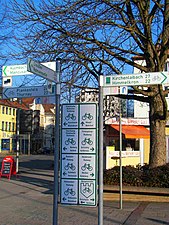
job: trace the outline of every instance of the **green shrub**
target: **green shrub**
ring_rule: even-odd
[[[166,165],[150,169],[149,170],[148,165],[147,165],[140,170],[139,169],[132,166],[123,166],[122,169],[122,175],[123,185],[130,186],[128,185],[135,186],[139,186],[158,187],[169,188],[169,163],[166,164]],[[104,171],[104,184],[115,185],[119,185],[120,177],[120,167],[116,166],[112,168]]]

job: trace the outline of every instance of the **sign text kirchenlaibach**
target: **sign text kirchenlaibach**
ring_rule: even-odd
[[[132,74],[130,74],[105,76],[104,78],[104,82],[103,86],[107,87],[110,86],[134,86],[160,84],[168,84],[169,82],[169,73],[167,72],[152,72],[148,73]]]

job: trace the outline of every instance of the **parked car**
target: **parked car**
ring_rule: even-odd
[[[50,154],[51,153],[51,149],[48,147],[44,147],[40,148],[37,152],[37,154]]]

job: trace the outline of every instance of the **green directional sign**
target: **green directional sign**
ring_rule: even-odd
[[[117,86],[133,86],[146,85],[165,84],[169,84],[169,73],[167,72],[151,72],[149,73],[131,74],[105,76],[104,79],[103,85],[104,87]]]
[[[28,72],[27,68],[27,64],[23,64],[21,65],[6,65],[2,67],[2,76],[4,77],[11,76],[9,77],[14,76],[30,75],[32,75],[32,73],[30,72]],[[56,64],[56,62],[46,62],[41,64],[51,69],[55,70]]]

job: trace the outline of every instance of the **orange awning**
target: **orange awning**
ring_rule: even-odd
[[[145,139],[150,138],[150,131],[146,128],[144,126],[130,125],[122,125],[122,132],[125,136],[125,138],[132,138],[136,139],[137,138],[141,138]],[[110,126],[116,130],[119,131],[119,125],[117,125],[111,124]]]

